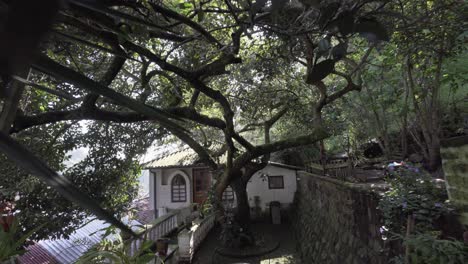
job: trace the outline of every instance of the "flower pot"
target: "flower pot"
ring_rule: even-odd
[[[460,221],[465,225],[468,225],[468,136],[461,136],[442,141],[442,146],[441,151],[443,163],[443,167],[445,174],[447,192],[450,200],[455,205],[460,209],[461,217]]]
[[[156,242],[156,252],[157,252],[159,256],[166,256],[167,254],[169,242],[169,240],[167,239],[161,238],[163,239],[158,239]]]

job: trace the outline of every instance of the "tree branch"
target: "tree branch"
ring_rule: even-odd
[[[242,167],[248,162],[263,155],[295,147],[313,144],[328,137],[329,135],[326,130],[321,127],[315,127],[310,134],[293,138],[283,140],[272,143],[256,146],[253,151],[244,153],[238,157],[235,161],[235,167]]]
[[[183,16],[176,12],[153,3],[150,3],[150,4],[154,11],[162,14],[168,17],[176,20],[181,22],[185,24],[193,29],[198,32],[208,40],[209,42],[214,43],[219,47],[217,48],[221,48],[224,46],[217,39],[202,27],[202,26],[188,18],[184,16]]]
[[[130,234],[135,237],[137,236],[130,228],[117,219],[110,213],[105,210],[91,198],[75,187],[71,181],[54,171],[20,144],[5,134],[0,131],[0,151],[13,161],[20,167],[43,181],[54,189],[68,200],[88,210],[99,218],[117,227],[126,233]]]
[[[63,91],[51,89],[47,87],[34,83],[27,81],[27,80],[15,75],[11,77],[13,78],[13,79],[22,83],[26,85],[30,86],[39,90],[41,90],[59,97],[75,102],[81,101],[83,99],[79,98],[76,98],[72,95]]]
[[[206,150],[191,137],[187,134],[184,128],[170,120],[169,118],[177,118],[163,111],[146,105],[141,103],[136,100],[119,93],[76,72],[63,66],[43,55],[39,55],[38,60],[33,64],[33,68],[45,73],[67,81],[77,86],[92,92],[109,98],[121,105],[152,118],[159,123],[165,128],[186,143],[199,154],[201,159],[207,163],[211,168],[217,168],[216,164],[209,155]]]

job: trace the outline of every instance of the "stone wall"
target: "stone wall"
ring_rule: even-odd
[[[300,171],[299,176],[298,190],[296,194],[293,224],[295,231],[302,263],[337,263],[356,264],[367,263],[378,264],[387,262],[382,250],[382,242],[379,230],[381,225],[377,209],[378,201],[374,187],[370,184],[356,184],[344,182]]]
[[[442,145],[441,152],[443,160],[443,166],[445,174],[447,189],[450,200],[460,209],[461,219],[460,219],[463,224],[468,226],[468,136],[457,137],[442,141]]]

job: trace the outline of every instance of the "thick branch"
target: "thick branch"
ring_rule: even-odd
[[[33,87],[37,89],[54,95],[74,102],[81,101],[81,98],[76,98],[72,95],[63,91],[52,89],[49,88],[35,83],[30,82],[18,76],[12,76],[12,78],[26,85]]]
[[[153,10],[166,16],[181,22],[185,24],[198,32],[202,35],[210,42],[217,44],[218,48],[224,47],[223,46],[223,45],[199,24],[184,16],[183,16],[176,12],[153,3],[150,3],[153,9]]]
[[[139,113],[122,111],[118,112],[107,111],[96,108],[84,111],[81,109],[66,111],[56,111],[38,114],[31,116],[18,115],[14,123],[10,133],[15,133],[34,126],[72,120],[91,120],[108,121],[120,123],[127,123],[145,121],[157,121],[156,119]],[[186,108],[173,108],[166,111],[178,117],[194,121],[201,124],[221,129],[225,129],[225,124],[222,120],[205,116]]]
[[[347,80],[347,86],[342,89],[330,95],[327,95],[326,92],[325,93],[321,92],[321,96],[319,101],[315,109],[316,113],[320,113],[323,108],[324,107],[342,97],[348,93],[352,91],[359,91],[361,90],[361,86],[354,84],[350,76],[342,74],[336,72],[334,73],[343,77]],[[324,83],[321,81],[315,84],[319,89],[320,91],[326,91],[326,87]]]
[[[242,167],[248,162],[265,154],[272,153],[283,150],[300,146],[309,145],[324,139],[329,136],[325,129],[321,127],[316,127],[310,134],[293,138],[283,140],[267,144],[256,146],[254,150],[250,152],[247,152],[239,156],[235,161],[235,167]]]
[[[197,112],[192,108],[188,107],[180,107],[176,108],[170,108],[165,111],[179,117],[188,119],[204,125],[221,129],[225,129],[226,125],[224,121],[218,118],[214,118],[203,115]]]
[[[101,84],[104,86],[109,86],[118,74],[125,63],[126,59],[118,56],[115,56],[112,60],[109,67],[99,82]],[[85,96],[82,107],[85,108],[91,109],[95,107],[96,100],[98,99],[99,95],[94,93],[92,93]]]
[[[8,133],[16,117],[19,107],[20,100],[22,96],[25,85],[24,83],[15,80],[11,80],[6,87],[6,97],[2,108],[0,114],[0,132]],[[21,73],[26,79],[28,74],[24,72]]]
[[[92,92],[109,98],[119,104],[135,111],[141,114],[149,116],[161,124],[165,128],[187,144],[199,154],[201,159],[207,163],[211,167],[216,168],[217,166],[205,149],[186,133],[184,128],[173,122],[168,118],[173,118],[170,114],[155,108],[148,106],[115,91],[80,74],[57,63],[44,55],[40,55],[37,61],[33,64],[33,68],[45,73],[67,81],[77,86]]]
[[[58,111],[43,113],[37,115],[29,116],[25,116],[19,115],[16,119],[10,132],[15,133],[31,127],[41,125],[71,120],[90,120],[109,121],[121,123],[140,122],[138,121],[153,120],[146,116],[137,113],[131,112],[113,112],[96,109],[92,111],[83,111],[80,109],[76,110],[64,111]]]

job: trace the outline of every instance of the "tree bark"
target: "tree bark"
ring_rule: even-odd
[[[246,233],[251,234],[251,230],[250,221],[251,220],[250,207],[248,201],[248,196],[246,188],[248,184],[240,177],[231,183],[231,186],[235,192],[237,205],[237,211],[235,217],[236,222],[239,224]]]

